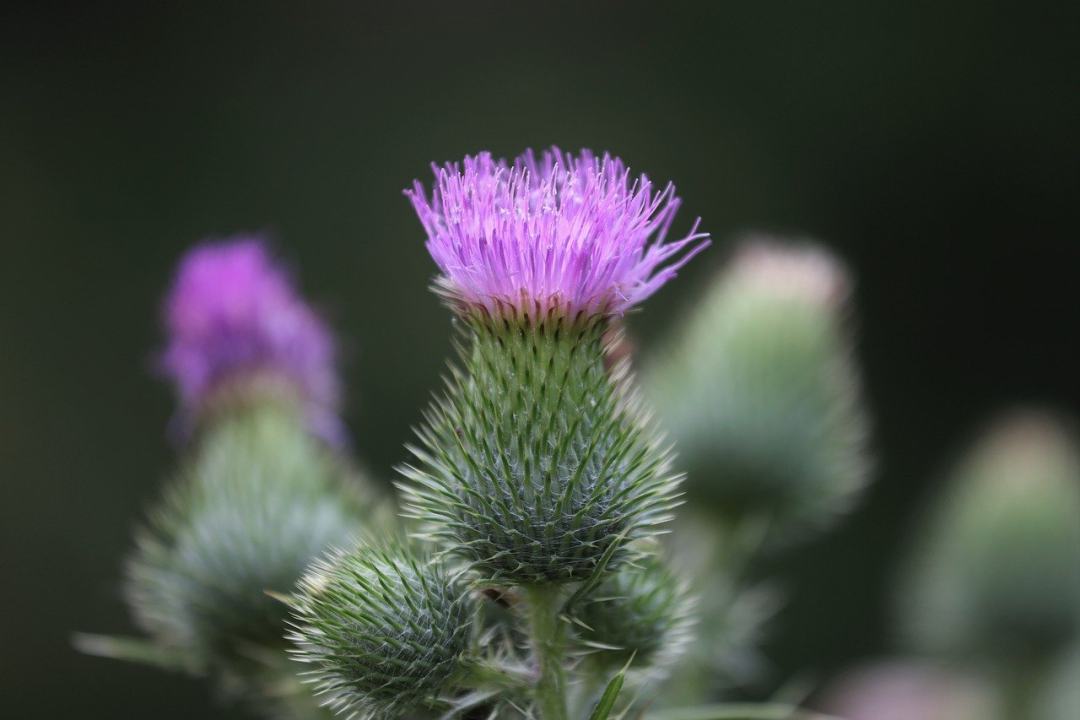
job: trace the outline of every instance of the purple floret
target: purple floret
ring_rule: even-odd
[[[699,232],[697,221],[687,236],[672,242],[664,242],[680,202],[671,183],[657,190],[645,175],[634,177],[620,159],[610,156],[597,157],[585,149],[577,157],[554,148],[537,157],[531,150],[515,159],[512,165],[485,152],[442,167],[433,166],[436,178],[430,199],[419,181],[407,192],[428,235],[427,247],[443,275],[439,282],[456,304],[497,314],[524,310],[559,311],[569,314],[618,315],[648,298],[709,243],[708,233]]]
[[[205,243],[192,249],[183,257],[164,307],[164,321],[169,341],[160,359],[162,370],[177,386],[183,417],[193,417],[205,399],[221,385],[263,374],[289,382],[304,404],[307,418],[317,433],[332,440],[341,436],[337,414],[340,398],[334,338],[325,324],[297,293],[285,270],[272,259],[263,241],[256,237],[235,237],[222,242]]]

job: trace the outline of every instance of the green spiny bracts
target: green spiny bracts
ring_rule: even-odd
[[[605,366],[607,320],[600,316],[570,318],[555,309],[546,312],[490,315],[479,311],[465,317],[466,335],[458,350],[463,369],[452,367],[445,394],[426,413],[418,447],[410,448],[419,462],[402,470],[410,482],[403,484],[407,515],[421,521],[426,535],[465,560],[487,581],[506,584],[539,584],[578,581],[591,577],[606,556],[608,568],[618,564],[625,542],[654,533],[676,504],[677,478],[669,472],[669,455],[650,426],[629,383],[625,363],[609,371]]]
[[[685,583],[672,572],[656,554],[648,554],[610,574],[582,605],[577,617],[582,627],[579,633],[580,639],[589,649],[588,661],[609,669],[630,663],[633,668],[650,670],[652,675],[666,673],[688,645],[690,631],[694,623],[694,602]]]
[[[159,646],[185,659],[185,664],[205,670],[221,670],[233,678],[263,671],[256,659],[269,648],[281,648],[287,610],[283,604],[267,595],[267,591],[288,592],[309,562],[331,545],[344,543],[360,528],[362,512],[345,479],[346,470],[306,428],[303,416],[295,406],[267,398],[265,402],[237,405],[234,412],[221,414],[205,427],[169,492],[138,535],[137,550],[127,566],[126,592],[136,620]]]
[[[439,704],[471,663],[472,627],[476,612],[468,592],[438,564],[415,556],[403,547],[384,549],[362,546],[350,552],[340,552],[317,562],[301,581],[293,601],[294,629],[289,636],[296,646],[294,657],[313,666],[310,677],[325,704],[349,718],[394,718]]]
[[[946,492],[924,526],[905,577],[900,613],[911,643],[921,651],[998,665],[1008,673],[1018,673],[1047,659],[1080,634],[1080,450],[1072,434],[1055,419],[1041,414],[1023,414],[1000,422],[952,472]]]
[[[740,250],[677,335],[644,371],[645,386],[679,449],[679,457],[689,474],[688,492],[734,518],[751,516],[767,521],[783,534],[824,525],[849,506],[866,482],[869,464],[866,458],[866,426],[846,324],[848,280],[842,266],[826,252],[812,246],[786,246],[756,241]]]

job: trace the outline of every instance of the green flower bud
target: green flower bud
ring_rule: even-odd
[[[138,535],[137,548],[127,567],[126,593],[137,622],[159,646],[187,659],[192,666],[243,675],[253,672],[253,659],[268,648],[281,648],[287,608],[266,591],[288,592],[309,562],[331,545],[343,543],[358,529],[360,510],[343,483],[344,471],[321,443],[313,438],[293,405],[267,401],[247,403],[207,424],[169,492]]]
[[[627,564],[607,577],[584,603],[578,614],[581,626],[580,639],[589,649],[589,661],[608,669],[631,663],[632,668],[652,670],[654,674],[666,673],[687,647],[694,622],[694,604],[685,582],[677,578],[657,555],[646,555],[632,564]]]
[[[1080,460],[1075,442],[1054,420],[1030,414],[1005,420],[984,438],[949,478],[946,493],[926,523],[905,581],[906,589],[900,609],[912,643],[922,650],[983,661],[1030,665],[1049,656],[1080,633]]]
[[[607,557],[606,567],[615,567],[623,556],[620,543],[653,534],[674,508],[677,478],[669,472],[669,455],[643,417],[637,397],[630,389],[624,362],[611,371],[605,365],[607,320],[600,316],[570,318],[554,310],[538,317],[495,317],[479,313],[466,317],[468,336],[459,353],[464,370],[453,369],[444,395],[427,412],[418,447],[411,448],[418,462],[402,471],[410,481],[402,485],[407,515],[420,520],[428,536],[469,562],[477,572],[493,583],[530,584],[578,581],[590,577]]]
[[[810,245],[781,245],[757,240],[743,246],[669,345],[645,367],[645,386],[679,451],[679,457],[689,474],[688,492],[733,517],[758,516],[789,530],[823,525],[849,506],[866,481],[868,465],[864,451],[867,435],[845,319],[849,281],[842,266],[823,250]]]
[[[337,554],[316,564],[302,580],[293,604],[295,630],[289,636],[296,646],[296,659],[314,666],[310,676],[328,706],[348,717],[392,718],[436,704],[444,692],[453,688],[453,681],[468,664],[475,610],[465,589],[455,583],[439,565],[416,558],[403,548],[381,550],[364,545],[350,552]]]

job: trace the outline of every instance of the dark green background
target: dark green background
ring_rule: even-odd
[[[866,506],[835,533],[787,559],[791,600],[769,647],[781,679],[802,668],[818,679],[889,646],[888,577],[908,527],[941,464],[987,414],[1020,401],[1080,408],[1076,347],[1080,144],[1077,4],[1004,6],[996,2],[859,2],[727,3],[399,3],[394,10],[348,3],[159,4],[6,5],[0,12],[0,681],[4,716],[24,718],[220,717],[203,685],[154,671],[80,656],[68,647],[71,630],[128,630],[117,582],[131,527],[169,469],[172,453],[163,431],[172,408],[169,390],[148,373],[160,297],[177,255],[199,238],[247,230],[269,230],[348,343],[349,420],[358,449],[376,472],[388,477],[449,352],[449,316],[424,289],[433,272],[417,221],[400,191],[429,164],[486,148],[503,155],[549,144],[612,150],[658,179],[675,179],[685,200],[681,228],[699,214],[720,242],[632,320],[646,347],[685,309],[724,255],[725,238],[750,227],[813,234],[845,256],[857,273],[862,360],[875,417],[879,478]]]

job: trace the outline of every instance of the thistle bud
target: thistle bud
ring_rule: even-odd
[[[1053,655],[1080,632],[1080,457],[1074,439],[1054,419],[1033,414],[1016,416],[1001,422],[979,443],[948,478],[945,493],[923,527],[907,576],[900,611],[911,642],[924,651],[1016,667],[1028,667]]]
[[[291,409],[266,404],[221,419],[203,434],[169,491],[137,538],[137,548],[127,567],[126,593],[137,622],[157,644],[187,658],[197,667],[243,676],[258,648],[280,647],[286,611],[281,602],[268,596],[266,591],[288,592],[309,562],[329,546],[345,542],[357,530],[360,511],[344,487],[342,468],[313,437]]]
[[[984,681],[973,677],[966,677],[932,665],[897,662],[891,662],[867,667],[847,674],[827,693],[823,703],[826,712],[846,720],[993,720],[997,718],[1005,720],[993,691]]]
[[[674,575],[657,555],[645,555],[608,576],[583,604],[578,616],[582,628],[579,635],[588,650],[589,662],[610,669],[630,663],[632,668],[648,670],[654,678],[666,674],[687,648],[694,623],[694,604],[686,583]]]
[[[419,182],[409,194],[429,235],[428,248],[442,272],[438,290],[460,319],[465,332],[460,349],[461,368],[453,370],[444,395],[426,414],[414,465],[404,468],[406,513],[420,520],[429,536],[467,560],[477,572],[494,583],[529,584],[570,582],[589,578],[602,563],[614,567],[623,556],[619,543],[652,534],[675,504],[676,479],[669,470],[669,455],[648,423],[620,362],[612,371],[605,363],[609,321],[653,293],[704,244],[705,235],[695,232],[676,242],[663,242],[678,203],[670,186],[658,192],[644,176],[634,182],[618,158],[564,155],[556,150],[536,158],[530,151],[509,165],[484,154],[465,160],[463,173],[455,164],[436,169],[436,186],[430,202]]]
[[[455,679],[469,665],[474,607],[466,591],[451,579],[441,566],[416,557],[401,547],[383,550],[362,546],[348,553],[339,553],[316,563],[301,581],[293,602],[294,628],[289,637],[296,646],[295,658],[312,665],[311,680],[327,706],[348,717],[394,718],[437,705],[444,692],[452,690]]]
[[[762,518],[787,531],[823,525],[848,506],[865,483],[868,465],[865,455],[866,430],[845,320],[849,280],[840,264],[823,250],[809,245],[784,245],[756,240],[743,246],[671,343],[645,369],[645,386],[679,449],[680,462],[688,471],[690,493],[721,512]]]

